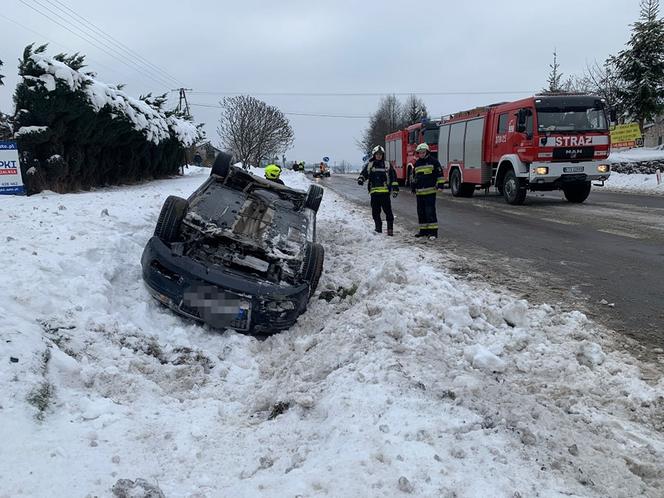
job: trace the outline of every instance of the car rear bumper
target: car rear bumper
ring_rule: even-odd
[[[232,271],[216,265],[207,266],[188,257],[175,254],[158,237],[151,237],[146,246],[141,260],[143,278],[150,292],[155,298],[181,315],[201,321],[220,329],[228,328],[251,333],[270,333],[289,328],[306,308],[309,296],[309,285],[305,283],[296,286],[275,284]]]

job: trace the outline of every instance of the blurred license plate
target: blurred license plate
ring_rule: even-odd
[[[249,302],[234,295],[229,293],[225,293],[214,286],[201,285],[184,293],[183,302],[186,306],[197,309],[203,314],[209,314],[229,316],[238,319],[247,319],[251,306]]]
[[[568,173],[573,173],[582,172],[584,171],[584,167],[564,167],[563,170],[563,172]]]

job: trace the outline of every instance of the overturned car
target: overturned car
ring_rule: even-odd
[[[161,302],[180,314],[206,323],[215,328],[230,328],[251,334],[268,334],[289,328],[305,310],[309,299],[316,289],[323,267],[324,249],[315,239],[317,211],[323,197],[323,189],[315,184],[303,192],[257,177],[239,168],[228,166],[220,171],[214,168],[210,177],[187,199],[169,196],[162,207],[153,236],[148,242],[142,256],[143,278],[151,294]]]

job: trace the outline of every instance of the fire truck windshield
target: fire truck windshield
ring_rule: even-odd
[[[425,129],[424,134],[424,142],[425,142],[430,145],[436,145],[438,144],[439,134],[439,128],[437,127],[434,129]]]
[[[538,130],[540,133],[553,132],[605,132],[608,130],[606,118],[603,107],[597,107],[537,107],[537,120]]]

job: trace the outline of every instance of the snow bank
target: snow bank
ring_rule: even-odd
[[[655,174],[630,174],[618,173],[614,171],[610,175],[609,179],[605,184],[605,188],[609,190],[620,191],[628,193],[639,193],[664,195],[664,170],[662,173],[662,183],[657,184],[657,178]]]
[[[4,260],[0,314],[4,358],[0,363],[0,388],[4,394],[0,414],[0,496],[108,496],[112,487],[157,486],[167,496],[376,496],[466,497],[565,496],[660,497],[664,490],[664,381],[645,382],[637,360],[613,350],[611,342],[584,315],[524,301],[480,283],[456,278],[444,271],[445,253],[399,234],[393,238],[373,235],[369,210],[351,205],[327,189],[318,218],[318,237],[326,248],[326,262],[318,293],[327,291],[330,301],[315,298],[293,329],[262,341],[232,332],[213,331],[175,315],[150,298],[141,281],[140,255],[167,194],[186,196],[200,184],[209,170],[189,168],[187,176],[141,186],[65,195],[0,198]],[[284,171],[285,183],[306,188],[309,182],[302,174]]]
[[[50,92],[56,90],[56,82],[66,85],[72,92],[83,91],[89,103],[96,112],[107,106],[120,113],[132,122],[135,129],[145,134],[147,139],[156,144],[169,139],[171,130],[182,144],[187,147],[193,144],[197,140],[198,132],[194,123],[174,117],[167,117],[161,112],[141,100],[132,98],[122,91],[110,85],[105,84],[84,73],[72,69],[63,63],[40,54],[32,54],[31,58],[35,65],[45,72],[38,78],[44,88]]]
[[[636,162],[647,161],[655,161],[659,160],[664,161],[664,148],[660,147],[655,148],[635,148],[622,151],[611,152],[607,160],[612,163]]]

